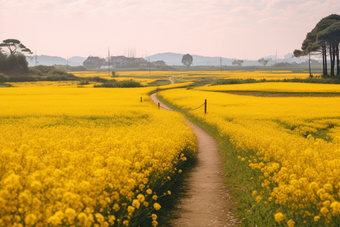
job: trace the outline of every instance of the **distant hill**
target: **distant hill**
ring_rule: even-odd
[[[159,60],[163,60],[168,65],[183,65],[181,62],[182,58],[184,54],[183,54],[167,52],[165,53],[161,53],[149,56],[144,59],[148,60],[150,58],[151,62]],[[198,66],[202,65],[207,66],[207,65],[212,66],[220,66],[220,57],[211,57],[196,55],[192,55],[193,59],[193,66]],[[292,59],[293,54],[291,53],[287,53],[289,54],[286,54],[284,59],[276,59],[276,63],[284,62],[288,62],[290,63],[294,62],[298,63],[305,62],[307,58],[305,57],[297,58],[293,57]],[[261,64],[256,60],[239,59],[244,61],[243,66],[260,66]],[[222,58],[222,65],[227,66],[232,66],[232,62],[237,58]],[[275,62],[275,56],[273,55],[269,55],[262,58],[269,59],[273,59],[268,62],[268,66],[273,65]]]
[[[67,65],[67,64],[71,66],[82,66],[84,61],[86,60],[86,58],[78,56],[75,56],[68,59],[68,61],[64,58],[56,56],[38,55],[39,56],[27,57],[27,60],[29,64],[29,66],[42,65],[50,66],[55,65]]]

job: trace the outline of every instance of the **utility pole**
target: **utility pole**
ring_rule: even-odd
[[[67,61],[67,65],[66,69],[68,70],[68,55],[66,61]]]
[[[277,49],[276,51],[275,59],[275,63],[276,65],[277,55]]]
[[[222,58],[220,56],[220,72],[222,72]]]
[[[38,52],[36,50],[35,61],[35,65],[36,67],[38,62],[39,63],[37,59],[37,54]]]
[[[108,47],[108,76],[110,76],[110,51]]]
[[[150,57],[149,60],[149,74],[151,74],[150,65]]]

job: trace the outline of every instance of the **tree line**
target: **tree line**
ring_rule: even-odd
[[[333,76],[340,76],[339,46],[340,44],[340,15],[332,14],[320,20],[312,30],[312,31],[307,33],[306,37],[302,44],[301,50],[298,49],[294,50],[294,56],[297,57],[304,56],[308,56],[310,61],[311,56],[315,55],[322,56],[323,64],[323,77]],[[328,74],[328,58],[330,62],[330,74]],[[310,76],[312,76],[310,64],[309,62],[309,70]]]

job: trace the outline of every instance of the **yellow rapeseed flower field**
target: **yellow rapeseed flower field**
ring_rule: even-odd
[[[272,212],[273,220],[286,226],[340,226],[340,220],[340,101],[340,97],[259,97],[235,95],[223,93],[181,89],[173,91],[163,91],[159,94],[167,101],[183,109],[194,108],[207,99],[208,103],[207,114],[201,109],[187,113],[188,115],[217,128],[220,135],[232,145],[233,151],[226,152],[227,158],[235,157],[236,163],[239,167],[239,174],[245,173],[255,190],[248,192],[254,197],[254,204],[264,204],[269,213],[263,213],[264,217]],[[323,91],[328,89],[326,85],[320,85],[319,91]],[[280,91],[282,85],[280,84],[272,88]],[[303,85],[303,90],[308,85]]]
[[[292,92],[299,93],[303,92],[318,93],[340,93],[340,85],[336,84],[326,84],[304,83],[282,82],[279,83],[277,82],[267,82],[263,83],[253,83],[241,84],[219,85],[214,86],[208,85],[196,88],[196,90],[211,91],[248,91],[281,92]]]
[[[0,89],[0,226],[7,227],[36,226],[138,226],[142,220],[150,222],[150,226],[157,226],[157,212],[163,204],[156,199],[169,193],[166,187],[181,171],[181,167],[187,158],[192,157],[196,150],[194,134],[184,122],[183,116],[172,112],[160,112],[147,95],[153,88],[114,89],[102,88],[83,89],[70,86],[30,86]]]
[[[277,80],[278,79],[286,79],[301,78],[305,79],[310,75],[307,73],[293,73],[290,71],[255,71],[251,72],[247,71],[224,71],[220,72],[216,71],[190,71],[188,72],[173,72],[175,77],[196,78],[210,78],[231,79],[235,78],[242,79],[247,79],[251,78],[256,80],[265,79],[269,80],[273,79]]]

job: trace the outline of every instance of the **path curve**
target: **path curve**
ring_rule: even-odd
[[[169,223],[173,226],[189,227],[194,226],[234,226],[238,221],[234,216],[236,209],[234,204],[229,195],[229,190],[224,183],[225,178],[223,174],[223,166],[222,159],[219,153],[218,147],[218,143],[212,136],[196,125],[186,119],[186,121],[191,128],[196,133],[198,146],[197,163],[188,174],[188,178],[184,184],[183,193],[180,197],[179,203],[174,211],[175,216],[179,217],[173,220]],[[169,108],[157,99],[156,94],[152,94],[150,97],[157,105],[159,102],[161,107]],[[163,112],[168,110],[159,110]]]
[[[168,78],[171,84],[174,84],[174,81],[172,77],[170,77]]]

